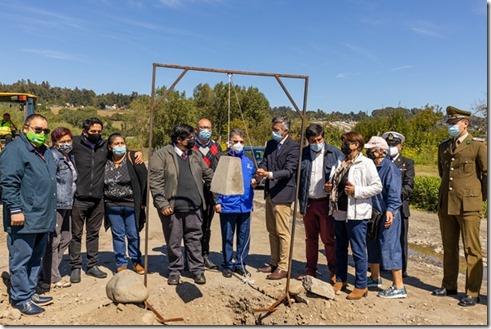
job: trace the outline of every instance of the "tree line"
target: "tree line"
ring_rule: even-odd
[[[276,115],[287,115],[292,119],[291,136],[300,141],[301,119],[290,106],[271,107],[268,100],[260,90],[254,87],[244,87],[221,82],[212,87],[207,83],[197,85],[189,98],[184,91],[174,90],[163,100],[162,95],[168,91],[166,86],[156,89],[156,101],[158,105],[155,109],[153,139],[153,147],[158,148],[170,142],[170,133],[175,124],[183,122],[194,126],[201,117],[208,117],[213,124],[213,138],[224,145],[227,139],[229,129],[238,128],[243,130],[250,145],[264,145],[271,137],[271,118]],[[142,149],[148,147],[151,96],[134,93],[130,95],[110,94],[96,95],[93,90],[51,87],[48,82],[37,83],[21,80],[11,85],[0,84],[0,90],[32,93],[38,96],[37,111],[47,116],[51,127],[63,125],[72,129],[76,133],[80,133],[83,120],[92,116],[98,116],[105,122],[105,135],[120,130],[127,136],[131,147]],[[340,146],[340,137],[347,130],[333,124],[337,121],[356,122],[352,129],[361,133],[367,141],[372,135],[380,135],[389,130],[401,132],[406,138],[404,154],[414,159],[417,164],[436,164],[436,152],[438,144],[449,137],[446,130],[444,110],[438,106],[426,105],[420,108],[387,107],[373,110],[370,115],[365,111],[345,113],[335,112],[327,113],[319,109],[315,111],[306,111],[305,125],[315,121],[325,127],[326,141],[335,146]],[[481,110],[486,105],[480,104],[478,113],[485,116],[472,116],[470,130],[475,136],[487,137],[487,111]],[[97,111],[110,103],[119,104],[125,109],[110,116],[99,116]],[[63,108],[56,114],[49,109],[54,103],[73,104],[84,108]]]

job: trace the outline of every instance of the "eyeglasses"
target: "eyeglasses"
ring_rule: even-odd
[[[46,128],[39,127],[35,127],[29,126],[35,133],[39,134],[41,133],[48,134],[50,133],[50,129]]]
[[[231,141],[232,144],[238,144],[236,143],[244,144],[244,141]]]

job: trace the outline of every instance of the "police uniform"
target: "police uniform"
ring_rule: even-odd
[[[442,179],[439,194],[438,212],[444,255],[442,288],[457,294],[457,282],[459,271],[459,235],[462,238],[467,267],[466,272],[465,297],[458,305],[465,306],[472,306],[478,301],[483,275],[483,266],[481,246],[479,236],[480,225],[482,213],[482,203],[487,197],[487,146],[483,139],[475,138],[469,133],[463,138],[456,139],[452,138],[444,141],[438,147],[438,165],[439,175]],[[469,119],[471,113],[449,106],[447,110],[448,119]],[[470,300],[470,303],[465,303],[465,299]]]
[[[395,165],[400,169],[401,173],[402,184],[401,193],[402,205],[400,209],[401,213],[401,232],[400,239],[402,250],[402,271],[403,277],[407,277],[408,246],[408,231],[410,212],[410,196],[414,188],[414,181],[415,175],[414,160],[411,159],[398,154],[392,160]],[[401,133],[390,131],[383,134],[382,136],[390,146],[404,143],[405,138]]]

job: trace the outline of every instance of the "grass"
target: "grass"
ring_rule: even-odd
[[[426,176],[439,177],[437,165],[420,165],[416,164],[415,167],[415,175],[418,176]]]

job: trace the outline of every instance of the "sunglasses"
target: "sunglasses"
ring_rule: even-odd
[[[50,133],[50,129],[39,127],[35,127],[29,126],[35,133],[39,134],[41,133],[48,134]]]

